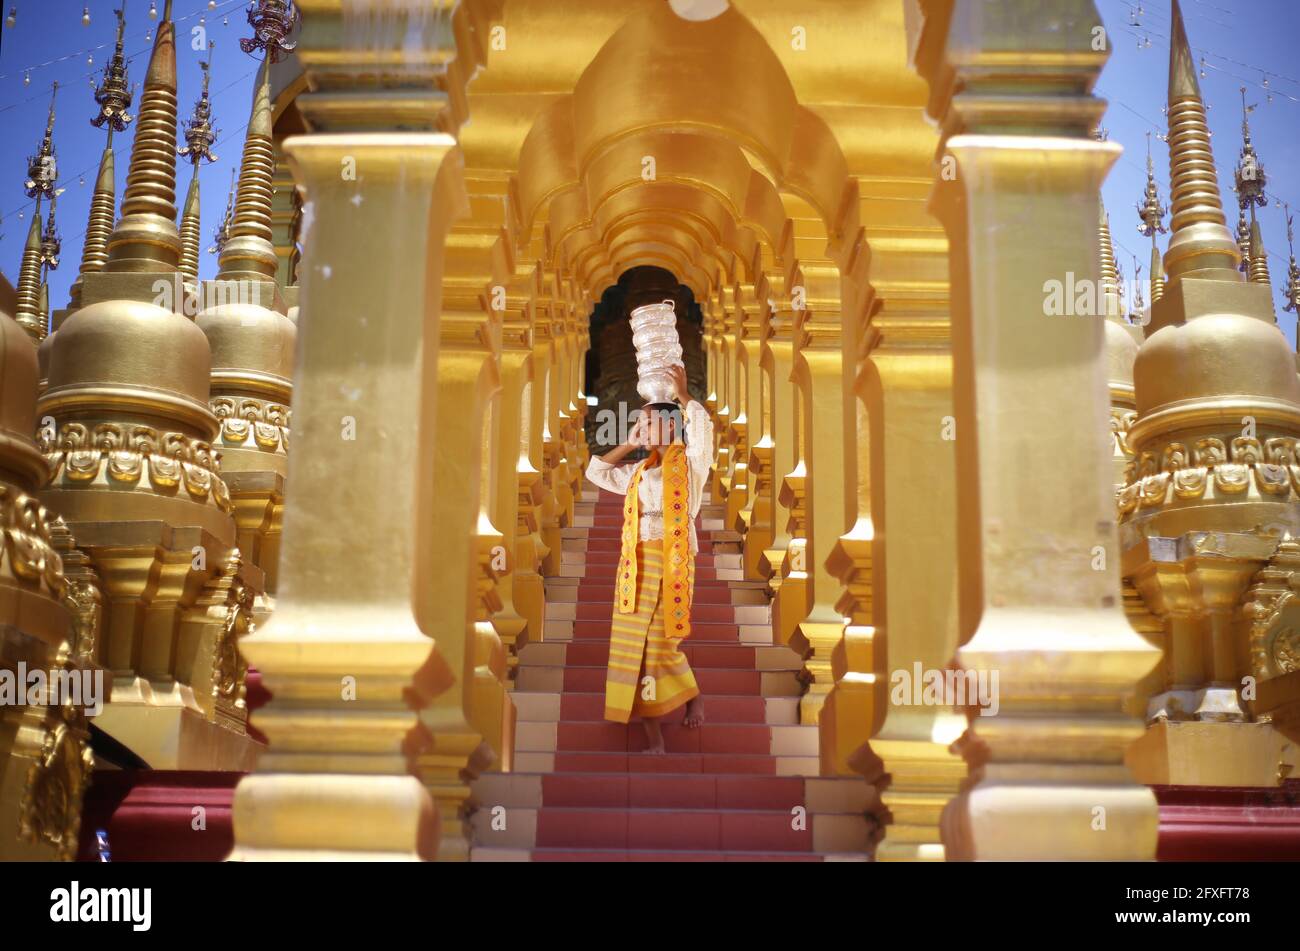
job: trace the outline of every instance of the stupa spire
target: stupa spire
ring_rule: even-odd
[[[38,198],[31,222],[21,261],[16,291],[17,295],[16,320],[36,343],[44,337],[44,320],[40,308],[40,297],[42,262],[42,240],[40,202]]]
[[[1165,270],[1171,282],[1190,272],[1237,268],[1242,257],[1233,235],[1227,228],[1215,168],[1205,108],[1179,2],[1172,0],[1172,17],[1168,101],[1172,235],[1165,257]]]
[[[127,112],[133,99],[133,92],[128,86],[126,61],[123,51],[125,20],[124,5],[114,11],[118,23],[115,49],[104,69],[103,78],[94,95],[99,110],[90,121],[94,127],[107,129],[106,142],[101,158],[90,205],[79,273],[70,290],[70,308],[75,309],[81,305],[82,274],[103,271],[108,259],[107,246],[113,229],[116,206],[115,171],[115,157],[113,149],[113,133],[125,130],[134,117]]]
[[[1252,250],[1249,259],[1249,267],[1248,278],[1250,282],[1262,284],[1270,287],[1271,293],[1271,282],[1267,262],[1267,252],[1264,245],[1258,220],[1252,220],[1250,232],[1250,242]]]
[[[279,266],[272,239],[272,207],[274,163],[268,57],[262,63],[256,82],[229,232],[219,257],[219,279],[250,277],[273,280]]]
[[[179,266],[180,238],[176,225],[175,188],[177,121],[175,26],[172,20],[172,0],[167,0],[158,26],[142,92],[137,126],[119,221],[108,243],[108,271],[173,271]]]

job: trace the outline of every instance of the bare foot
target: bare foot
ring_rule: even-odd
[[[656,755],[661,755],[665,753],[665,744],[658,718],[644,717],[643,722],[647,738],[647,747],[644,752]]]
[[[705,721],[702,696],[697,696],[688,702],[685,712],[685,716],[683,722],[684,726],[691,729],[699,728]]]

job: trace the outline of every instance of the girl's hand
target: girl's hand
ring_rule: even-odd
[[[687,378],[685,367],[681,365],[677,365],[672,368],[672,377],[677,400],[684,406],[690,401]]]
[[[633,447],[640,448],[648,446],[649,436],[648,430],[646,426],[646,416],[639,416],[629,437],[629,445]]]

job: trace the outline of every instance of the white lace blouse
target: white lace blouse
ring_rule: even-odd
[[[693,399],[685,408],[685,421],[689,483],[688,494],[690,521],[690,552],[699,551],[695,522],[701,507],[704,490],[713,461],[713,427],[706,409]],[[638,495],[640,517],[639,540],[644,542],[663,538],[663,483],[661,467],[647,468],[640,479]],[[608,491],[624,495],[640,462],[610,464],[593,455],[585,475],[591,482]]]

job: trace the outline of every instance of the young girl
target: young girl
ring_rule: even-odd
[[[650,753],[663,754],[665,747],[659,720],[685,703],[684,726],[697,729],[704,721],[703,701],[687,659],[678,647],[690,630],[690,608],[698,543],[694,525],[712,462],[712,424],[704,407],[689,397],[684,366],[674,368],[675,397],[685,407],[687,442],[682,441],[681,410],[675,403],[647,403],[628,442],[590,461],[586,477],[602,489],[625,495],[621,550],[617,570],[606,691],[605,718],[626,724],[634,714],[643,718]],[[649,457],[641,464],[619,462],[636,448],[649,448]]]

